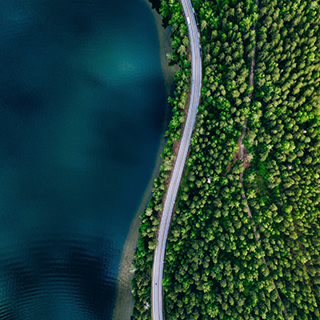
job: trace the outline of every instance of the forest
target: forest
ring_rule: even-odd
[[[192,0],[200,31],[203,62],[203,78],[202,97],[185,172],[181,185],[168,240],[163,284],[165,292],[164,297],[165,319],[320,319],[320,223],[319,219],[320,185],[319,149],[320,145],[320,1],[270,0],[251,1],[225,0],[208,1]],[[173,115],[167,133],[167,144],[162,155],[163,162],[159,176],[155,181],[151,200],[141,219],[140,237],[134,260],[135,275],[132,285],[134,300],[133,319],[151,319],[151,279],[154,250],[157,244],[156,233],[161,215],[163,197],[175,158],[175,146],[182,133],[190,87],[190,57],[187,27],[179,0],[163,0],[158,9],[172,29],[172,53],[167,58],[180,67],[175,76],[175,95],[169,99]],[[254,87],[248,84],[252,74]],[[244,144],[243,156],[238,149]]]

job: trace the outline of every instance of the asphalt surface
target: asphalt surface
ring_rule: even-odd
[[[200,99],[200,92],[202,80],[202,67],[200,45],[199,32],[193,10],[192,4],[190,0],[181,0],[188,28],[192,62],[192,74],[191,85],[190,102],[184,130],[180,145],[171,180],[168,189],[159,229],[158,238],[158,245],[155,251],[152,281],[152,320],[164,320],[163,309],[163,288],[162,284],[166,246],[167,238],[174,206],[185,164],[191,140],[191,137],[195,122]]]

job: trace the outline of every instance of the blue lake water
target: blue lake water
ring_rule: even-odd
[[[123,245],[130,225],[152,173],[165,123],[166,93],[160,61],[159,38],[152,13],[147,4],[140,0],[50,0],[0,0],[0,235],[0,319],[11,320],[54,320],[111,319],[117,285],[116,280]]]

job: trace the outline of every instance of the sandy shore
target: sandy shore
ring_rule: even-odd
[[[154,180],[158,175],[162,159],[160,155],[163,151],[165,144],[165,139],[163,137],[158,150],[156,161],[153,172],[138,209],[132,222],[129,231],[126,241],[124,245],[117,280],[118,285],[117,287],[116,300],[112,320],[129,320],[132,314],[133,304],[133,300],[131,290],[131,281],[134,275],[130,271],[133,259],[133,255],[139,236],[139,229],[141,220],[139,217],[143,212],[147,205],[151,196],[151,191]],[[169,97],[173,84],[173,76],[177,69],[177,67],[169,67],[166,54],[172,52],[170,41],[170,32],[162,27],[162,17],[154,10],[152,10],[157,28],[160,47],[160,52],[161,64],[163,72],[167,94]],[[166,119],[169,111],[169,105],[166,108]],[[148,4],[151,9],[151,4],[146,0],[141,0]],[[163,125],[167,126],[167,123]],[[163,130],[164,133],[165,128]]]
[[[130,270],[133,259],[133,254],[138,242],[139,234],[138,230],[140,226],[141,220],[139,216],[142,214],[148,203],[151,195],[151,189],[153,185],[153,180],[157,177],[162,158],[159,156],[163,149],[165,143],[164,138],[159,148],[156,164],[151,178],[145,191],[139,207],[131,224],[127,238],[125,243],[123,249],[117,280],[118,285],[117,288],[116,301],[112,319],[115,320],[129,320],[132,314],[133,302],[131,291],[131,281],[134,274]]]

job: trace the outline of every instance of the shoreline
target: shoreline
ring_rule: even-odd
[[[131,291],[131,282],[135,273],[130,271],[132,266],[133,256],[140,235],[138,231],[141,223],[140,215],[142,214],[148,203],[151,197],[151,191],[154,180],[157,176],[162,160],[160,154],[165,144],[165,139],[162,139],[158,151],[155,167],[153,171],[152,176],[147,186],[138,209],[131,223],[129,231],[123,249],[118,273],[117,282],[118,283],[116,296],[116,300],[112,318],[112,320],[129,320],[132,314],[133,308],[133,297]]]
[[[131,283],[134,273],[130,271],[132,264],[134,251],[136,247],[140,235],[138,231],[140,226],[141,221],[140,216],[146,208],[151,197],[151,190],[155,179],[158,175],[162,160],[160,156],[166,143],[164,135],[166,127],[170,119],[168,119],[169,105],[167,101],[166,105],[165,116],[165,121],[163,125],[163,135],[160,142],[153,171],[149,182],[145,190],[139,206],[131,223],[129,230],[123,249],[121,257],[120,265],[118,270],[116,299],[112,316],[112,320],[130,320],[133,308],[133,297],[131,291]],[[167,96],[169,97],[171,93],[173,84],[173,76],[177,70],[177,66],[169,66],[166,54],[172,52],[169,29],[164,29],[162,26],[162,18],[151,5],[148,0],[142,0],[148,5],[153,15],[158,34],[160,50],[160,58],[162,71],[164,79]]]

